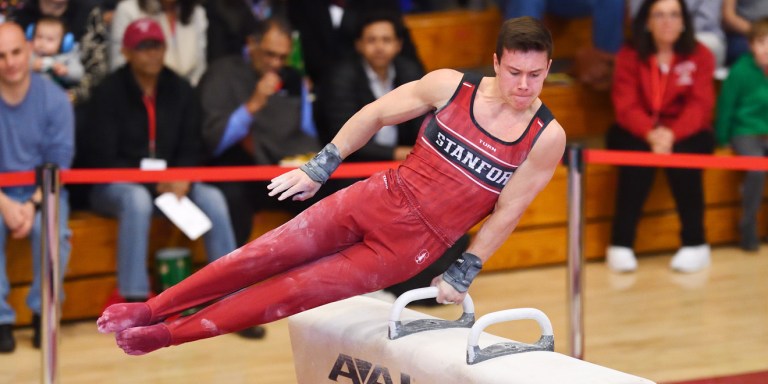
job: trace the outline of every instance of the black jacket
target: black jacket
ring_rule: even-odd
[[[124,65],[106,78],[96,88],[87,106],[88,117],[84,132],[79,135],[80,141],[78,149],[84,166],[94,168],[139,168],[141,159],[149,156],[149,128],[147,111],[142,98],[142,93],[128,66]],[[159,77],[156,93],[156,120],[157,124],[156,145],[157,158],[166,160],[169,167],[201,165],[204,160],[201,133],[201,117],[200,105],[195,93],[189,83],[169,69],[164,68]]]
[[[328,8],[331,0],[291,0],[288,6],[288,14],[293,27],[299,31],[306,72],[315,83],[321,82],[324,74],[332,68],[339,60],[354,57],[356,53],[354,47],[354,43],[357,26],[362,20],[367,12],[376,11],[384,11],[396,14],[400,14],[399,0],[347,0],[345,10],[339,28],[334,30]],[[422,66],[407,28],[403,40],[403,49],[400,56],[408,57]]]
[[[322,142],[329,142],[352,115],[376,99],[370,88],[361,58],[357,57],[343,61],[332,69],[324,82],[317,87],[316,116],[319,133]],[[363,147],[350,156],[350,160],[357,161],[383,161],[392,160],[394,148],[378,144],[371,140]],[[394,61],[395,71],[394,88],[423,76],[423,72],[418,64],[404,57],[397,57]],[[417,136],[423,116],[398,125],[398,145],[412,146]]]

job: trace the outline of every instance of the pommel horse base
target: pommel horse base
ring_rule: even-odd
[[[299,384],[341,383],[350,384],[608,384],[654,384],[648,380],[553,352],[553,339],[551,326],[545,315],[536,309],[508,310],[482,316],[475,322],[471,298],[463,305],[464,313],[456,322],[439,319],[403,307],[411,300],[436,296],[436,288],[425,288],[405,293],[393,304],[362,296],[329,304],[289,317],[289,328],[297,380]],[[484,327],[496,322],[499,316],[508,319],[532,319],[538,321],[543,336],[534,344],[520,343],[483,332]],[[478,343],[489,347],[480,348]]]

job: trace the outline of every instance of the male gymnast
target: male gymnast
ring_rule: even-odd
[[[461,304],[471,283],[487,259],[494,253],[513,231],[525,209],[550,180],[565,150],[565,131],[538,97],[551,64],[552,40],[549,31],[538,21],[529,17],[510,19],[502,25],[493,59],[495,78],[463,73],[448,69],[435,70],[418,80],[401,86],[366,106],[349,119],[332,141],[305,165],[272,179],[268,195],[284,199],[304,200],[313,196],[344,158],[368,142],[378,129],[428,113],[411,154],[395,169],[379,172],[314,204],[288,222],[210,264],[188,278],[146,302],[116,304],[107,308],[97,322],[100,333],[115,332],[118,346],[130,355],[140,355],[165,347],[211,337],[274,321],[324,304],[375,291],[412,277],[440,256],[458,238],[487,216],[466,252],[446,272],[431,281],[439,290],[437,302]],[[208,304],[193,315],[178,317],[185,309]]]

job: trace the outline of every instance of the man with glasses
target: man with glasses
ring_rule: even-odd
[[[269,19],[255,26],[247,39],[247,56],[234,55],[222,58],[212,63],[198,86],[203,110],[203,135],[207,146],[213,157],[212,165],[222,166],[243,165],[274,165],[289,157],[317,152],[320,148],[312,118],[312,112],[307,89],[299,72],[285,65],[292,48],[291,29],[288,23],[280,19]],[[255,212],[268,208],[280,208],[296,214],[309,204],[300,202],[276,203],[265,194],[267,182],[236,182],[219,184],[228,202],[238,245],[243,245],[249,241]]]

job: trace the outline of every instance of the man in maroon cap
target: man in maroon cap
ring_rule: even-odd
[[[200,109],[199,102],[190,84],[164,65],[165,41],[160,25],[152,19],[144,18],[132,22],[124,32],[122,53],[126,58],[126,64],[107,77],[95,90],[88,106],[88,118],[78,144],[84,166],[94,168],[124,168],[161,169],[168,167],[188,167],[201,165],[203,152]],[[151,219],[154,212],[153,199],[159,195],[170,191],[180,199],[187,195],[211,220],[213,228],[204,235],[208,260],[212,261],[233,251],[236,245],[226,201],[219,189],[211,185],[180,180],[153,184],[117,183],[94,185],[90,193],[90,203],[93,211],[119,219],[118,242],[118,293],[111,302],[146,300],[152,293],[147,272],[148,246]]]

